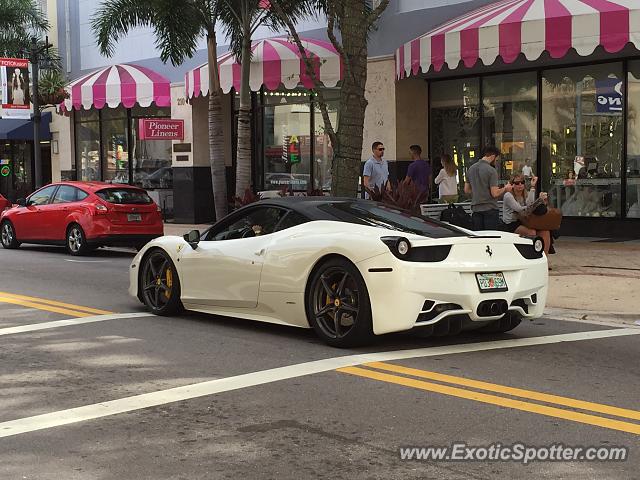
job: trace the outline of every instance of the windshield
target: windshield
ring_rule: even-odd
[[[463,236],[467,236],[467,234],[453,226],[448,225],[420,216],[412,215],[407,212],[372,202],[337,202],[318,206],[319,209],[340,221],[389,229],[405,233],[411,233],[431,238],[441,238]]]
[[[103,190],[97,191],[96,195],[105,201],[114,204],[150,204],[154,202],[145,191],[131,188],[109,188]]]

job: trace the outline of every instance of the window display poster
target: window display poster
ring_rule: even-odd
[[[610,114],[622,113],[623,109],[623,81],[615,78],[608,78],[610,79],[596,81],[597,113]]]
[[[2,107],[0,110],[0,118],[6,118],[29,119],[33,113],[31,101],[29,78],[29,61],[25,59],[0,58],[0,80],[1,88],[0,92]]]

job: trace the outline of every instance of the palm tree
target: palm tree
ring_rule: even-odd
[[[226,179],[224,155],[222,105],[217,60],[217,42],[215,26],[218,15],[219,0],[106,0],[101,5],[91,22],[101,53],[106,56],[113,55],[115,42],[134,28],[142,26],[153,28],[156,36],[156,43],[160,50],[160,57],[163,62],[170,60],[173,65],[178,65],[196,53],[198,41],[206,36],[209,68],[209,109],[208,113],[210,165],[211,169],[216,219],[221,219],[226,215],[228,203],[226,191]]]
[[[356,197],[361,167],[364,119],[367,103],[365,92],[367,76],[368,36],[389,4],[389,0],[380,0],[376,2],[369,0],[299,0],[325,14],[327,19],[327,36],[340,55],[344,68],[344,73],[340,94],[340,120],[336,128],[332,125],[322,93],[322,85],[316,77],[311,61],[306,54],[298,33],[293,22],[288,21],[285,2],[281,0],[270,0],[270,4],[275,13],[287,26],[287,31],[294,39],[305,62],[307,74],[313,79],[317,88],[316,92],[326,131],[330,138],[334,153],[332,165],[332,195]],[[336,37],[336,27],[340,31],[341,40]]]
[[[272,31],[277,31],[286,27],[286,23],[271,10],[269,0],[220,0],[220,20],[230,41],[230,47],[236,59],[240,59],[241,65],[241,86],[239,94],[239,105],[237,131],[236,196],[242,197],[246,189],[251,186],[251,94],[249,81],[252,55],[252,37],[258,27],[267,25]],[[282,0],[288,18],[292,23],[307,15],[310,11],[309,3],[300,1]]]
[[[0,56],[9,57],[22,57],[29,49],[31,45],[31,38],[34,37],[38,38],[48,31],[49,25],[45,15],[42,11],[39,4],[36,0],[0,0]]]

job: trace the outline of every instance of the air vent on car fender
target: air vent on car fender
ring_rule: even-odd
[[[451,250],[451,245],[437,245],[433,246],[412,247],[405,260],[413,262],[440,262],[445,260],[448,256]]]

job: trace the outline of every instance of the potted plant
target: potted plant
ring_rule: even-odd
[[[39,81],[38,90],[40,105],[42,106],[55,105],[59,104],[69,97],[69,95],[65,88],[68,82],[64,75],[56,69],[42,71]]]

